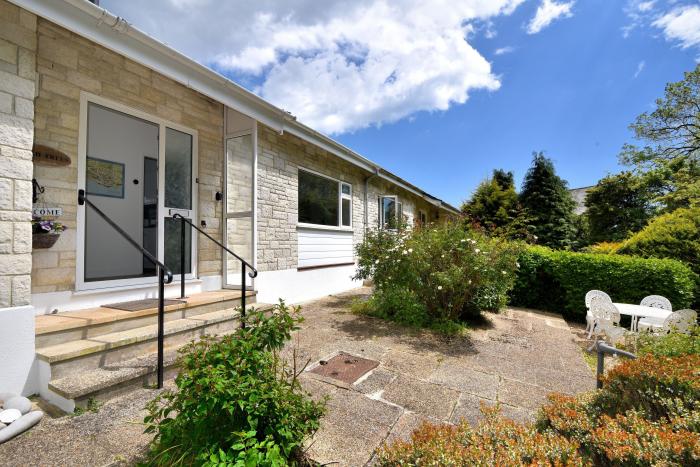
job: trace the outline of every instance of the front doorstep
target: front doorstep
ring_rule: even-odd
[[[132,312],[108,308],[88,309],[36,317],[36,363],[38,371],[38,387],[41,397],[68,413],[92,400],[102,401],[151,383],[154,377],[158,335],[157,319],[158,309],[153,308]],[[174,376],[176,372],[175,362],[178,348],[205,335],[221,335],[233,332],[240,326],[239,314],[242,295],[240,290],[220,290],[192,295],[183,302],[171,305],[165,308],[164,341],[166,376]],[[264,308],[256,303],[255,291],[246,291],[247,305]]]

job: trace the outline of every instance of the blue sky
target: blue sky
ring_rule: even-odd
[[[329,0],[321,10],[314,1],[277,2],[270,0],[232,2],[226,5],[208,0],[167,0],[145,3],[132,0],[103,0],[103,7],[123,16],[138,27],[240,83],[313,126],[434,195],[456,205],[468,197],[478,183],[496,167],[514,171],[519,186],[534,150],[544,150],[555,162],[559,174],[573,187],[590,185],[609,172],[621,170],[616,158],[623,143],[633,141],[628,126],[639,113],[650,110],[667,82],[681,80],[684,72],[694,68],[700,55],[700,3],[696,1],[588,0],[503,0],[450,2],[422,0],[389,3],[379,0],[360,0],[351,3]],[[182,30],[202,32],[194,35],[183,34]]]

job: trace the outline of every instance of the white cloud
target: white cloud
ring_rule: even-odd
[[[637,68],[634,74],[634,78],[636,79],[641,73],[644,69],[646,64],[644,60],[643,60],[638,63]]]
[[[543,29],[550,25],[554,21],[560,18],[567,18],[573,15],[571,11],[575,1],[557,3],[555,0],[543,0],[536,11],[535,15],[527,25],[527,34],[534,34],[538,33]]]
[[[495,55],[502,55],[507,54],[512,52],[516,49],[515,48],[511,46],[504,46],[506,47],[497,48],[494,52]]]
[[[667,40],[679,43],[683,49],[700,45],[700,6],[694,5],[687,5],[685,6],[677,7],[656,19],[652,24],[658,28],[662,29],[664,35]]]
[[[524,0],[405,0],[398,2],[383,0],[325,0],[321,9],[316,0],[297,0],[291,3],[267,0],[209,3],[207,8],[189,7],[208,0],[170,0],[157,6],[138,0],[102,0],[104,6],[203,63],[243,77],[256,83],[255,91],[275,104],[293,113],[303,122],[321,131],[332,133],[340,133],[396,121],[421,111],[441,111],[465,102],[473,90],[497,90],[500,85],[499,77],[493,73],[490,63],[468,42],[477,24],[488,24],[493,17],[511,14]]]

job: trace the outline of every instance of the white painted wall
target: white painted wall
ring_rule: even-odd
[[[298,240],[298,268],[313,267],[327,265],[353,263],[354,259],[353,232],[349,231],[326,230],[309,228],[303,228],[299,227],[297,232]]]
[[[352,277],[357,269],[355,265],[322,268],[303,271],[292,269],[260,272],[256,280],[256,289],[258,290],[257,303],[277,303],[281,297],[286,303],[291,304],[310,300],[362,286],[362,281],[353,281]]]
[[[38,392],[38,385],[34,362],[35,358],[35,341],[34,310],[32,306],[20,306],[22,307],[0,308],[0,392],[8,392],[26,395]]]

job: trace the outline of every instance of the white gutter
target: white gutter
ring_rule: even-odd
[[[191,59],[134,27],[125,20],[85,0],[8,0],[19,6],[101,45],[121,55],[125,56],[214,100],[249,116],[280,133],[285,131],[321,148],[352,164],[378,176],[424,199],[435,206],[458,215],[457,209],[426,193],[382,168],[375,163],[328,137],[299,122],[289,113],[275,106],[228,79]]]

